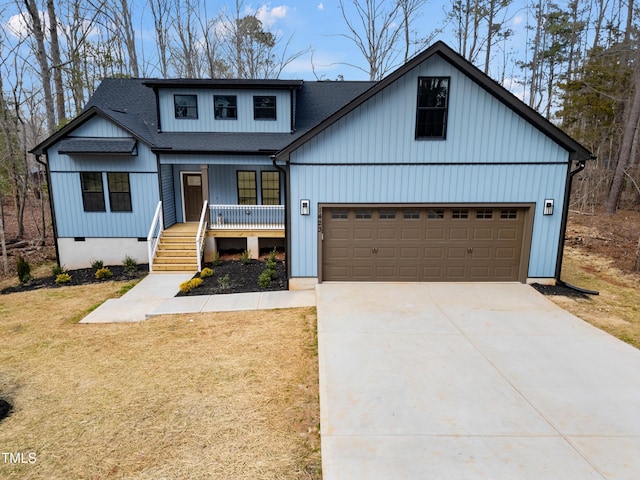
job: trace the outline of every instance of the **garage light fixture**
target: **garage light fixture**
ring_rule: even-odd
[[[554,200],[552,199],[545,199],[544,203],[544,207],[543,214],[546,215],[553,215],[554,207]]]
[[[300,215],[310,215],[310,200],[306,199],[302,199],[301,201],[300,199]]]

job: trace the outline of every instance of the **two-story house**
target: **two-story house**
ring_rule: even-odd
[[[153,270],[199,269],[202,256],[211,257],[218,247],[235,244],[256,254],[259,248],[285,244],[291,288],[332,280],[383,281],[552,281],[559,276],[570,179],[590,156],[589,152],[442,43],[436,43],[380,82],[310,82],[295,80],[176,80],[105,79],[79,116],[33,150],[47,163],[59,262],[70,268],[90,265],[92,258],[118,264],[126,254],[144,262],[149,257]]]

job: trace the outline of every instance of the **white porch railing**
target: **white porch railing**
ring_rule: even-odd
[[[213,230],[228,229],[284,229],[284,205],[210,205],[210,227]]]
[[[202,272],[202,261],[208,221],[207,214],[208,205],[208,201],[204,200],[202,211],[200,217],[199,226],[196,237],[196,246],[197,258],[198,272]]]
[[[153,264],[153,260],[158,247],[161,235],[164,229],[163,223],[162,206],[162,202],[160,201],[157,206],[147,238],[149,269],[152,273]]]

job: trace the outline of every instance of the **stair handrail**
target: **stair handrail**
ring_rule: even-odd
[[[207,213],[208,209],[208,202],[206,199],[203,204],[199,225],[196,237],[196,248],[197,260],[198,272],[202,272],[202,260],[204,249],[204,243],[206,236],[206,230],[208,223],[208,217]]]
[[[153,218],[147,239],[149,268],[149,272],[153,272],[153,260],[158,247],[161,235],[164,229],[162,211],[162,201],[159,201]],[[157,229],[157,236],[155,233]]]

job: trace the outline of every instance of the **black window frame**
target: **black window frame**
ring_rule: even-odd
[[[447,135],[448,113],[448,107],[450,95],[451,81],[451,77],[437,76],[418,77],[415,136],[416,140],[445,140]],[[442,96],[438,97],[434,84],[428,86],[428,82],[435,82],[446,82],[446,89],[443,103]]]
[[[265,170],[261,172],[261,199],[263,205],[280,205],[281,190],[280,187],[280,172]],[[265,179],[265,176],[270,176],[275,175],[277,179]]]
[[[238,205],[257,205],[258,200],[257,193],[257,176],[255,170],[237,170],[236,173],[237,186],[238,198]],[[241,185],[241,174],[252,174],[253,178],[253,187],[248,187],[244,186],[244,181]],[[246,192],[252,191],[252,196],[247,195]],[[250,202],[251,199],[254,202]]]
[[[194,94],[174,94],[174,112],[175,118],[181,120],[198,119],[198,96]],[[195,99],[194,105],[178,105],[178,98],[186,98],[188,97]],[[179,114],[178,108],[182,109],[186,109],[184,115]],[[188,109],[194,109],[195,114],[186,114],[188,111]]]
[[[274,95],[253,95],[253,102],[254,120],[259,121],[277,121],[277,97]],[[264,106],[266,105],[256,105],[261,99],[272,99],[272,105]],[[272,112],[272,115],[264,115],[270,112]]]
[[[131,192],[130,183],[130,174],[127,172],[107,172],[107,186],[109,193],[110,210],[113,212],[132,212]],[[124,175],[123,179],[117,177]]]
[[[238,120],[237,111],[237,95],[214,95],[214,116],[215,120]],[[218,107],[217,104],[218,99],[225,99],[227,102],[229,99],[233,99],[233,104],[225,107]],[[226,108],[228,111],[228,115],[224,117],[221,113],[223,108]],[[229,114],[233,111],[233,115]]]
[[[106,206],[104,194],[104,182],[102,176],[102,172],[79,172],[83,206],[84,212],[106,212]],[[94,187],[98,185],[99,183],[100,190],[93,190],[88,187]],[[94,185],[88,185],[89,180]]]

